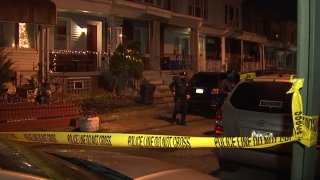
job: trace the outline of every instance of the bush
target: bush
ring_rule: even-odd
[[[13,62],[9,55],[9,54],[4,52],[4,48],[0,48],[0,88],[3,88],[3,84],[9,81],[13,78],[15,78],[15,72],[12,68],[13,64]]]
[[[139,79],[141,78],[144,66],[140,52],[137,47],[138,46],[134,43],[129,43],[126,48],[124,46],[120,44],[117,48],[116,50],[111,57],[110,60],[109,64],[110,64],[108,73],[104,73],[105,80],[109,81],[107,82],[112,82],[108,84],[112,84],[113,88],[113,93],[119,94],[127,88],[128,83],[133,82],[133,83],[130,84],[135,84],[134,81]]]

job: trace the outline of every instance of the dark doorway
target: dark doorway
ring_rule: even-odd
[[[87,71],[94,70],[96,69],[97,65],[97,30],[97,26],[95,25],[89,25],[88,23],[87,28],[87,51],[89,51],[88,55],[87,70]]]

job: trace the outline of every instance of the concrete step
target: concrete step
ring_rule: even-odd
[[[143,75],[144,78],[148,81],[153,84],[163,84],[163,80],[161,75],[160,72],[161,71],[144,71],[142,75]]]
[[[149,79],[149,81],[147,78],[147,80],[150,84],[159,85],[163,85],[163,80],[156,79],[156,80]]]
[[[157,88],[156,86],[157,90],[162,91],[166,91],[166,90],[170,91],[169,85],[165,84],[159,84],[158,86],[157,84]]]
[[[171,91],[156,91],[154,94],[155,99],[156,98],[161,97],[172,97],[173,95]]]

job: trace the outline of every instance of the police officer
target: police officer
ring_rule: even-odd
[[[186,72],[181,72],[180,74],[180,78],[172,82],[169,86],[174,96],[174,108],[172,118],[172,123],[176,123],[182,125],[186,125],[185,120],[186,120],[187,108],[187,99],[191,98],[190,97],[189,89],[188,85],[187,74]],[[181,117],[180,122],[176,117],[179,112],[181,115]]]

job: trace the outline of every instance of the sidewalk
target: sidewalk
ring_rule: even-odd
[[[151,106],[149,107],[133,109],[126,111],[119,112],[108,114],[103,115],[99,115],[101,124],[100,125],[100,130],[97,132],[121,133],[127,133],[163,127],[174,125],[176,125],[171,123],[171,118],[172,114],[170,109],[164,110],[160,110]],[[47,131],[65,132],[80,131],[74,127],[62,127],[49,129]],[[206,117],[194,115],[189,115],[188,113],[186,120],[186,125],[189,122],[207,119]],[[180,118],[180,115],[178,114],[177,118]]]
[[[176,125],[171,123],[171,113],[170,113],[165,114],[152,116],[137,117],[133,116],[125,118],[122,118],[117,120],[109,121],[101,123],[100,131],[98,132],[114,132],[123,133],[134,132],[144,130],[152,129],[169,126],[174,125]],[[206,119],[206,117],[199,116],[193,115],[187,115],[187,119],[186,120],[187,124],[192,121],[197,121]],[[177,117],[179,118],[179,114]]]

